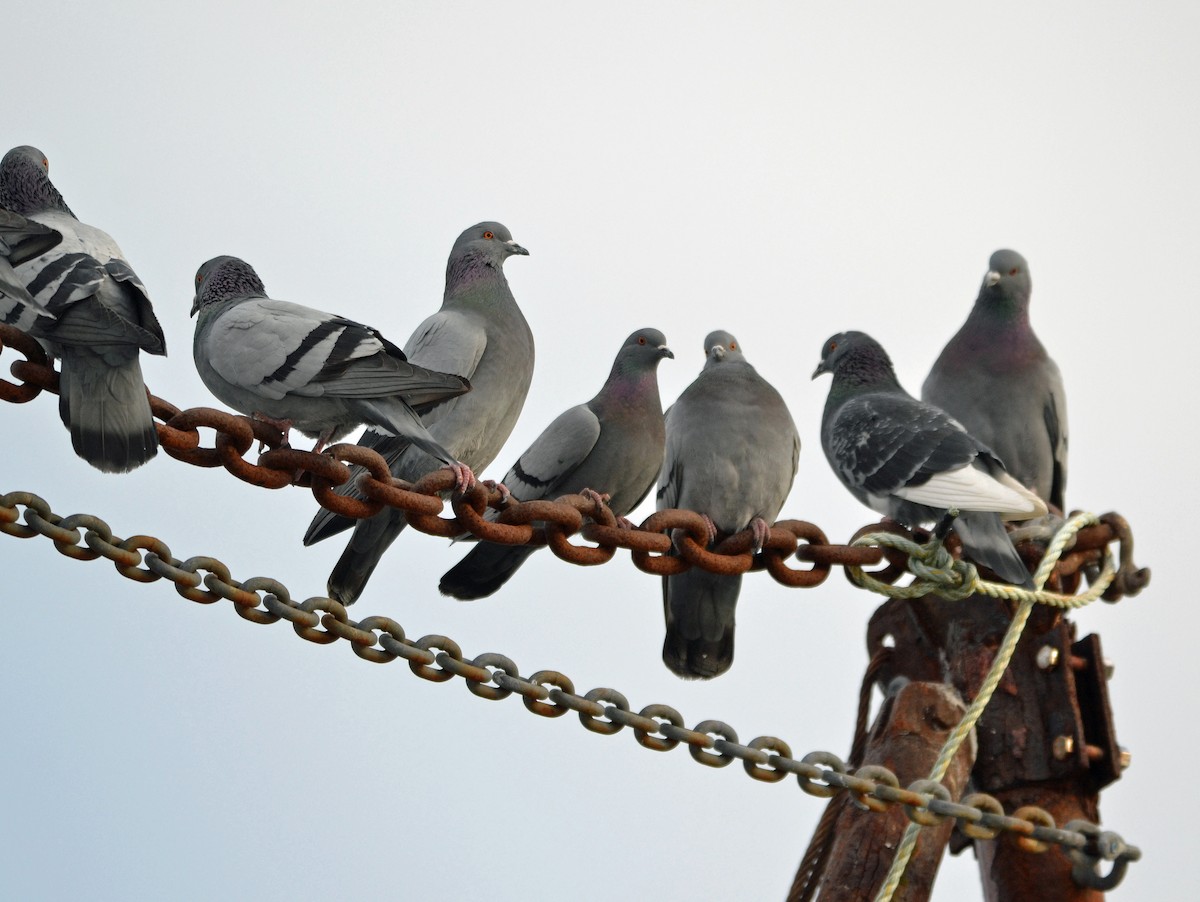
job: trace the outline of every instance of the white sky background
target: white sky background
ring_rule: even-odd
[[[728,328],[789,402],[806,446],[785,515],[815,521],[836,541],[875,518],[836,482],[819,449],[818,425],[828,383],[808,381],[824,338],[857,327],[881,339],[911,391],[967,314],[993,249],[1013,246],[1031,261],[1034,326],[1063,369],[1071,404],[1070,506],[1127,515],[1155,582],[1141,597],[1079,613],[1080,635],[1099,630],[1117,669],[1111,688],[1119,738],[1135,755],[1131,771],[1102,795],[1103,822],[1145,850],[1113,899],[1172,898],[1193,855],[1195,788],[1181,777],[1198,740],[1189,527],[1195,512],[1196,159],[1200,157],[1195,4],[1010,4],[984,12],[961,4],[846,4],[804,11],[793,4],[605,4],[601,10],[559,3],[279,4],[272,8],[44,2],[6,11],[4,148],[31,142],[49,154],[52,178],[80,217],[111,232],[151,291],[172,356],[142,359],[151,390],[180,406],[214,405],[191,365],[191,281],[200,262],[227,252],[251,261],[273,295],[372,322],[399,344],[440,302],[446,254],[461,229],[482,219],[500,219],[531,252],[505,270],[538,340],[534,386],[513,437],[486,476],[498,477],[556,413],[596,392],[623,337],[642,325],[662,328],[678,358],[660,367],[667,404],[700,370],[704,334]],[[227,609],[185,603],[168,584],[129,583],[104,562],[71,562],[45,541],[0,538],[0,675],[0,897],[314,899],[357,896],[523,899],[782,899],[822,806],[789,781],[777,786],[639,747],[628,730],[610,738],[469,694],[459,680],[443,686],[296,638],[286,624],[249,626]],[[410,530],[395,544],[352,614],[395,616],[412,637],[444,632],[470,655],[499,650],[523,670],[562,669],[580,690],[612,685],[640,706],[672,703],[689,723],[722,718],[743,738],[779,735],[797,752],[849,747],[871,598],[836,574],[819,590],[787,590],[760,573],[744,582],[733,671],[710,684],[682,683],[663,667],[660,587],[626,558],[585,571],[539,553],[497,597],[465,605],[438,596],[436,580],[463,552]],[[216,555],[239,577],[274,575],[299,598],[320,594],[343,541],[302,549],[299,539],[316,505],[307,490],[269,492],[165,456],[128,477],[103,476],[75,458],[50,396],[0,408],[5,434],[0,489],[40,492],[58,513],[97,513],[120,535],[151,533],[181,557]],[[971,856],[945,863],[935,899],[980,898]]]

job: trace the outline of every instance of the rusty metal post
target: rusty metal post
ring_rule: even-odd
[[[882,765],[892,770],[905,786],[928,775],[950,730],[961,720],[966,708],[956,690],[942,683],[912,681],[885,702],[868,739],[863,759],[864,764]],[[838,818],[818,899],[822,902],[856,902],[873,897],[885,879],[909,819],[903,808],[894,805],[885,813],[864,812],[844,804]],[[953,822],[923,829],[903,883],[894,898],[899,902],[922,902],[929,898],[945,846],[950,838]],[[971,769],[974,751],[972,743],[965,743],[942,782],[956,799],[961,795]]]

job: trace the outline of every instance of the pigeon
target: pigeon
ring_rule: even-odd
[[[443,306],[419,326],[403,349],[411,363],[470,379],[472,392],[444,402],[421,417],[432,436],[467,466],[479,473],[491,463],[509,436],[523,406],[531,382],[534,363],[533,335],[511,292],[502,268],[509,256],[528,254],[503,224],[485,221],[465,230],[454,243],[447,266]],[[357,521],[322,510],[315,516],[303,540],[307,546],[353,526],[353,536],[327,581],[329,596],[348,606],[359,597],[381,557],[407,524],[403,513],[389,507],[370,519]],[[417,447],[369,428],[358,443],[379,452],[388,462],[393,475],[412,482],[437,467],[436,461]],[[340,490],[355,493],[354,478]]]
[[[823,450],[835,474],[856,498],[874,510],[911,526],[937,520],[953,508],[961,513],[953,523],[967,555],[1010,583],[1032,587],[1031,577],[1004,529],[1002,519],[1025,519],[1046,514],[1046,503],[1008,474],[998,456],[940,408],[912,397],[900,386],[887,353],[872,337],[854,330],[834,335],[823,345],[822,358],[812,377],[832,373],[832,382],[822,417],[821,438]]]
[[[219,256],[203,264],[196,274],[196,294],[190,314],[197,317],[193,346],[195,365],[206,386],[223,402],[242,413],[265,421],[286,433],[293,427],[317,441],[314,453],[364,423],[405,440],[454,469],[460,488],[471,485],[474,477],[426,429],[418,413],[471,390],[469,380],[457,375],[435,372],[408,362],[403,352],[371,327],[308,307],[267,297],[263,282],[251,265],[233,256]]]
[[[783,398],[746,360],[740,345],[730,333],[716,330],[705,338],[706,360],[702,371],[667,412],[665,457],[657,491],[658,509],[677,508],[701,512],[709,528],[709,548],[721,537],[751,528],[757,552],[791,489],[798,465],[801,439]],[[662,660],[671,671],[685,679],[710,679],[727,671],[733,662],[735,611],[741,584],[741,575],[717,575],[695,567],[663,579],[663,598],[666,629]]]
[[[59,234],[62,240],[30,257],[19,243],[16,256],[8,259],[16,278],[41,308],[36,314],[27,303],[2,303],[0,311],[6,322],[24,323],[61,363],[59,412],[70,432],[75,453],[103,472],[126,472],[141,466],[157,454],[157,434],[139,362],[139,350],[165,356],[165,340],[145,288],[112,238],[101,230],[78,220],[49,179],[47,157],[34,147],[22,146],[10,150],[0,161],[0,207]]]
[[[939,356],[922,388],[922,399],[945,410],[1001,459],[1010,475],[1060,511],[1065,511],[1064,497],[1067,469],[1067,418],[1065,394],[1060,371],[1030,327],[1029,314],[1031,279],[1026,259],[1012,250],[995,251],[969,317]]]
[[[57,231],[6,209],[0,209],[0,321],[28,333],[37,322],[41,328],[49,328],[55,319],[41,303],[30,294],[13,267],[46,252],[61,242],[63,236]]]
[[[658,364],[664,357],[674,358],[661,331],[643,328],[629,336],[620,348],[606,382],[594,398],[561,414],[548,426],[505,475],[503,484],[518,501],[553,499],[564,494],[592,493],[606,495],[611,512],[625,524],[624,517],[642,501],[656,482],[663,461],[665,430],[657,377]],[[481,542],[442,577],[439,588],[442,593],[465,601],[489,596],[503,586],[536,548]]]

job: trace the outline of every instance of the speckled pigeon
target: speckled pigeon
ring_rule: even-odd
[[[57,231],[63,240],[44,252],[12,266],[17,278],[50,316],[37,318],[30,329],[61,362],[59,415],[70,430],[75,451],[91,465],[105,472],[125,472],[144,464],[157,453],[157,437],[139,362],[139,349],[164,356],[166,343],[144,287],[109,234],[78,220],[49,179],[46,155],[31,146],[12,148],[0,161],[0,207]]]
[[[432,436],[476,473],[492,462],[511,432],[525,401],[535,364],[533,335],[510,290],[502,268],[509,256],[529,254],[499,222],[482,222],[465,230],[453,245],[447,265],[445,294],[440,310],[423,322],[403,349],[412,363],[442,372],[456,373],[470,380],[473,391],[443,403],[422,417]],[[351,541],[331,573],[327,586],[330,597],[350,605],[360,594],[385,551],[407,525],[403,513],[389,508],[372,518],[357,522],[323,510],[316,515],[303,540],[307,546],[353,526]],[[368,428],[360,442],[385,456],[395,477],[413,481],[440,465],[419,449]],[[341,491],[356,492],[353,479]]]
[[[193,343],[194,360],[201,378],[216,397],[239,412],[268,422],[286,433],[292,427],[317,440],[316,451],[364,423],[410,442],[455,471],[461,486],[473,482],[472,474],[429,434],[418,413],[470,390],[469,380],[457,375],[435,372],[408,362],[403,352],[374,329],[348,319],[294,303],[269,298],[260,277],[248,263],[233,256],[221,256],[204,263],[197,272],[192,316],[198,314]]]
[[[951,508],[961,512],[953,524],[968,557],[988,567],[1009,583],[1032,586],[1030,576],[1004,529],[1002,519],[1022,519],[1046,513],[1045,503],[1010,476],[997,456],[940,408],[912,397],[899,384],[889,357],[878,343],[865,333],[852,331],[833,336],[823,345],[822,358],[812,377],[831,372],[832,382],[823,414],[821,436],[823,450],[837,476],[856,498],[876,511],[910,525],[934,521]]]
[[[620,519],[634,509],[654,486],[663,460],[665,428],[657,378],[658,363],[665,357],[673,357],[662,331],[644,328],[630,335],[620,348],[606,382],[594,399],[565,411],[548,426],[505,475],[503,483],[517,501],[548,499],[591,491],[607,496],[610,510]],[[537,547],[480,543],[442,577],[439,587],[442,593],[465,601],[485,597],[501,588]]]
[[[18,276],[13,267],[45,253],[61,242],[62,236],[58,231],[5,209],[0,209],[0,321],[28,332],[40,318],[42,328],[51,328],[54,318],[28,291],[22,278]]]
[[[746,360],[740,345],[729,332],[714,331],[705,338],[706,365],[666,414],[666,452],[657,494],[658,509],[677,508],[695,511],[708,518],[710,546],[719,538],[751,528],[760,549],[791,488],[799,464],[800,438],[783,398]],[[695,567],[662,580],[666,631],[662,658],[669,669],[684,679],[710,679],[727,671],[733,662],[735,614],[742,576],[717,575]]]
[[[998,250],[992,256],[975,304],[962,328],[945,347],[924,383],[921,398],[946,410],[1000,458],[1011,476],[1063,512],[1064,496],[1067,472],[1067,411],[1061,373],[1031,328],[1029,317],[1031,278],[1026,260],[1013,250]]]

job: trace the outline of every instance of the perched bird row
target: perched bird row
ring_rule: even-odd
[[[462,232],[450,252],[442,306],[399,348],[374,328],[334,314],[271,298],[253,267],[234,256],[204,262],[195,276],[193,359],[204,384],[226,405],[288,433],[293,427],[323,447],[365,424],[359,443],[382,454],[394,476],[411,481],[442,465],[453,469],[458,489],[469,487],[507,441],[526,400],[534,365],[534,338],[502,271],[507,257],[529,254],[499,222],[482,222]],[[938,358],[918,400],[902,389],[886,351],[864,332],[842,332],[824,343],[814,376],[833,375],[821,424],[821,446],[837,478],[863,503],[910,526],[933,522],[951,510],[966,554],[1010,583],[1029,585],[1029,575],[1002,523],[1064,508],[1067,436],[1065,400],[1060,373],[1029,326],[1030,275],[1019,253],[996,251],[967,321]],[[690,509],[703,515],[709,548],[727,536],[749,529],[758,552],[793,485],[800,453],[800,435],[781,395],[750,365],[734,335],[716,330],[706,337],[704,368],[664,416],[656,377],[660,360],[673,357],[662,331],[641,328],[625,340],[599,393],[553,420],[508,471],[499,489],[521,502],[579,492],[606,501],[620,524],[656,485],[658,507]],[[49,179],[46,156],[25,145],[0,160],[0,320],[33,333],[61,363],[60,414],[79,456],[108,473],[133,470],[157,453],[156,433],[138,360],[140,350],[165,355],[165,342],[145,289],[109,235],[77,220]],[[693,569],[663,579],[665,665],[684,678],[713,678],[731,667],[740,578]],[[305,546],[352,528],[352,535],[328,582],[329,595],[347,605],[357,600],[385,551],[406,526],[405,514],[390,508],[359,522],[321,509],[304,535]],[[500,590],[535,549],[479,542],[439,582],[442,593],[462,599],[479,599]],[[361,495],[353,478],[338,491]]]

